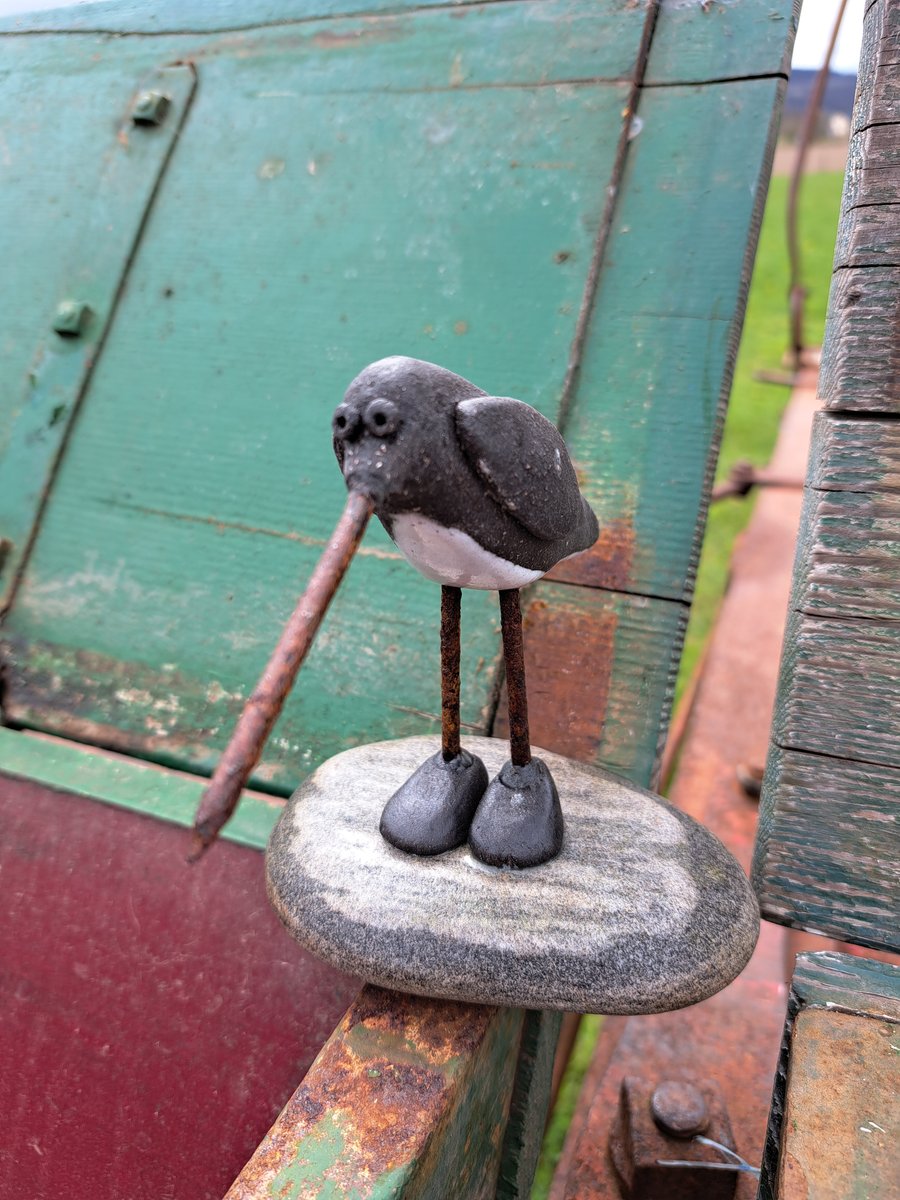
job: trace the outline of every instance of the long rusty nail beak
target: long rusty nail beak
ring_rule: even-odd
[[[360,491],[351,491],[341,517],[301,596],[255,689],[243,710],[230,740],[200,801],[193,826],[193,847],[187,861],[196,862],[213,842],[236,808],[241,792],[260,757],[270,733],[312,644],[320,624],[357,550],[375,505],[372,497]]]

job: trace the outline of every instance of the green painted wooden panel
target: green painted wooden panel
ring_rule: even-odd
[[[780,77],[698,87],[653,87],[642,92],[636,112],[643,124],[630,146],[573,406],[565,428],[574,456],[592,465],[585,488],[602,521],[623,521],[635,534],[634,558],[628,586],[640,593],[689,598],[702,528],[695,519],[704,504],[714,466],[738,341],[759,220],[768,182],[769,152],[784,82]]]
[[[5,60],[9,69],[0,75],[0,103],[5,113],[0,176],[0,260],[7,264],[3,335],[0,339],[0,534],[11,545],[0,567],[0,609],[8,600],[56,461],[111,319],[124,272],[150,202],[194,90],[194,73],[186,66],[131,73],[108,55],[99,54],[88,84],[79,70],[62,76],[38,75],[29,91],[29,122],[12,119],[22,87],[19,58],[15,53]],[[161,128],[133,126],[129,113],[138,90],[163,89],[172,100],[168,118]],[[91,312],[81,336],[63,336],[52,328],[58,304],[66,300],[87,304]],[[34,137],[35,128],[54,126],[60,153],[52,153]]]
[[[754,883],[763,913],[768,920],[799,926],[876,949],[896,950],[900,944],[900,861],[897,853],[900,818],[900,769],[784,749],[773,745],[767,767],[754,863]]]
[[[800,11],[800,0],[766,4],[712,0],[699,4],[674,0],[661,0],[655,33],[653,51],[644,79],[645,85],[736,80],[780,74],[787,78],[790,68],[791,49]]]
[[[350,378],[367,361],[394,350],[437,359],[498,392],[518,395],[551,413],[557,408],[620,130],[627,86],[616,81],[582,87],[520,86],[517,82],[583,74],[609,24],[584,22],[585,4],[574,4],[572,24],[548,20],[560,6],[541,6],[542,22],[522,21],[515,4],[501,4],[460,21],[441,11],[392,18],[386,36],[333,42],[305,26],[295,45],[271,30],[241,41],[240,55],[223,39],[197,58],[198,94],[131,267],[112,336],[105,347],[6,631],[14,662],[7,704],[13,719],[208,772],[341,508],[343,485],[330,450],[329,414]],[[311,764],[353,742],[434,728],[438,700],[437,589],[405,566],[381,530],[373,530],[291,700],[255,782],[287,791]],[[495,599],[472,594],[465,609],[463,720],[482,731],[489,718],[498,641]],[[637,55],[620,40],[605,61],[617,73]],[[450,79],[455,62],[472,86],[433,90],[434,79]],[[499,71],[516,86],[478,87],[498,80]]]
[[[62,9],[16,15],[0,19],[0,33],[50,32],[57,31],[161,34],[170,33],[208,33],[247,30],[267,26],[286,26],[326,17],[337,17],[359,13],[378,15],[381,10],[400,11],[442,7],[450,11],[483,4],[485,0],[453,0],[446,4],[423,5],[420,0],[218,0],[213,4],[186,5],[179,0],[156,0],[151,4],[137,0],[98,0]],[[605,6],[605,14],[627,30],[629,22],[639,26],[648,3],[635,3],[631,0],[611,0]],[[528,0],[532,7],[547,6],[549,0]],[[496,4],[515,0],[492,0]]]

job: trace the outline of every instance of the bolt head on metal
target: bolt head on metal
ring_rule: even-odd
[[[158,125],[162,123],[171,105],[169,97],[162,93],[154,91],[145,91],[138,95],[133,106],[131,115],[134,123],[140,125]]]
[[[58,305],[53,322],[53,329],[63,337],[79,337],[84,331],[89,321],[91,314],[91,309],[85,302],[72,299],[65,299]]]
[[[673,1080],[663,1082],[654,1090],[650,1103],[651,1114],[658,1127],[667,1135],[687,1139],[704,1132],[709,1126],[709,1114],[705,1098],[698,1088],[688,1083]]]

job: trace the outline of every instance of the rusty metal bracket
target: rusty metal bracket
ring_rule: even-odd
[[[711,1081],[666,1080],[656,1084],[628,1076],[622,1080],[617,1116],[609,1134],[609,1153],[623,1200],[691,1200],[701,1193],[706,1200],[732,1200],[737,1185],[735,1163],[724,1169],[722,1154],[737,1156],[725,1102],[717,1085]]]

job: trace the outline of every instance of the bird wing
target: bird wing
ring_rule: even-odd
[[[555,426],[529,405],[514,399],[486,396],[463,400],[455,409],[457,433],[464,455],[494,500],[510,515],[536,537],[545,541],[553,541],[570,533],[578,522],[583,504],[574,470],[565,443]]]

